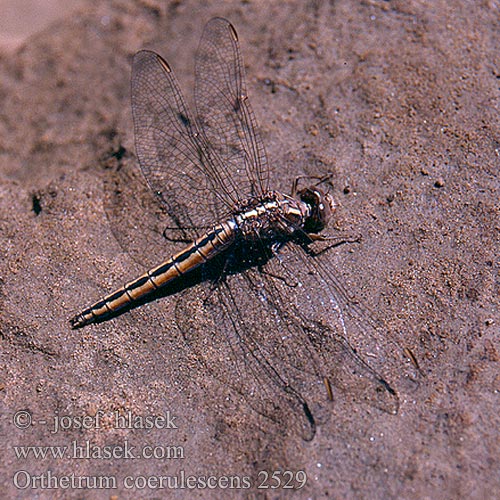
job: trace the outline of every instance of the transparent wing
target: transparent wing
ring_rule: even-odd
[[[164,203],[171,218],[176,221],[176,225],[185,229],[207,227],[231,209],[236,201],[235,194],[227,190],[221,180],[224,167],[217,156],[204,141],[198,131],[184,100],[176,80],[168,64],[156,53],[149,51],[140,51],[135,56],[133,62],[131,94],[137,156],[143,173],[151,189]]]
[[[291,243],[281,247],[278,258],[272,257],[261,266],[253,267],[242,272],[227,275],[225,280],[203,298],[196,292],[201,315],[193,315],[192,301],[182,300],[178,302],[176,319],[190,347],[217,378],[243,395],[251,407],[285,427],[293,427],[306,441],[314,436],[316,423],[323,419],[324,409],[330,398],[336,399],[340,397],[367,404],[393,414],[398,411],[399,399],[395,391],[381,373],[386,368],[387,356],[372,351],[372,347],[380,340],[375,331],[362,321],[364,313],[356,312],[358,329],[354,331],[355,347],[351,343],[346,317],[338,303],[336,285],[301,247]]]
[[[300,341],[300,330],[308,332],[309,352],[315,351],[321,360],[321,373],[340,393],[354,401],[367,403],[391,414],[398,412],[399,398],[386,378],[386,373],[392,378],[402,367],[401,349],[389,333],[371,317],[368,311],[348,297],[347,293],[330,269],[327,254],[310,255],[304,248],[290,242],[280,249],[277,258],[271,259],[265,267],[265,272],[272,276],[281,276],[283,286],[277,286],[276,280],[266,280],[267,300],[272,302],[281,315],[292,313],[296,318],[290,336]],[[293,359],[296,357],[284,354],[284,358]],[[290,346],[284,345],[282,349],[289,350]]]
[[[280,334],[277,330],[275,312],[262,300],[261,291],[253,285],[255,271],[249,271],[228,277],[228,282],[221,283],[215,290],[206,289],[205,295],[196,290],[196,298],[188,290],[188,296],[178,302],[176,309],[176,320],[190,349],[198,360],[202,361],[206,369],[224,384],[241,394],[253,410],[271,420],[284,430],[291,428],[306,440],[310,440],[315,436],[316,422],[303,395],[307,382],[315,384],[316,378],[307,378],[307,373],[301,373],[300,384],[295,383],[293,373],[283,365],[273,347]],[[192,311],[200,311],[199,316]]]
[[[244,69],[237,36],[235,29],[228,21],[222,18],[214,18],[207,23],[199,45],[196,57],[196,70],[195,99],[198,122],[206,140],[223,161],[227,168],[220,174],[225,176],[220,180],[227,190],[234,192],[240,200],[267,192],[269,175],[266,154],[247,95]]]

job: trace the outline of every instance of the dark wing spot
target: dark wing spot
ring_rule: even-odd
[[[379,383],[383,386],[386,391],[395,396],[396,394],[395,390],[383,379],[381,378],[378,379]]]
[[[241,101],[239,96],[235,99],[234,104],[234,110],[235,112],[239,112],[241,107]]]
[[[191,121],[184,113],[180,112],[178,114],[179,121],[180,120],[185,127],[190,127],[191,125]]]
[[[236,30],[232,24],[230,24],[228,25],[230,33],[234,40],[234,41],[238,41],[238,36]]]

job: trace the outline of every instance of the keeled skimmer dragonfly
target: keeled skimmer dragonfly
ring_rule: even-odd
[[[302,189],[295,182],[290,196],[269,188],[270,171],[265,151],[247,95],[242,58],[235,29],[226,19],[214,18],[206,25],[196,54],[195,117],[190,113],[170,65],[156,53],[144,50],[134,56],[132,78],[132,103],[137,155],[142,172],[155,197],[161,201],[170,219],[165,234],[165,249],[172,248],[182,240],[183,246],[167,251],[166,260],[70,319],[72,327],[77,328],[102,320],[171,284],[198,277],[176,305],[176,320],[188,343],[212,373],[228,380],[258,412],[288,426],[293,423],[305,439],[313,439],[316,423],[310,401],[333,399],[335,389],[357,400],[365,401],[387,412],[397,413],[398,395],[379,373],[361,357],[363,343],[369,338],[368,317],[358,305],[352,304],[325,260],[325,253],[315,251],[314,247],[326,239],[321,234],[336,207],[331,195],[320,187],[321,181]],[[359,339],[353,349],[348,333],[348,318],[355,318]]]

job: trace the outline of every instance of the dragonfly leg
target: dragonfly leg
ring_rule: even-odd
[[[359,235],[355,237],[345,238],[347,237],[338,237],[319,235],[315,233],[309,233],[305,235],[308,238],[309,242],[305,244],[304,248],[305,248],[308,254],[312,256],[317,256],[329,251],[330,250],[344,244],[357,243],[361,242],[361,236]],[[330,242],[326,247],[319,249],[313,249],[308,243],[317,242]]]
[[[329,241],[336,242],[331,245],[334,246],[338,246],[345,243],[358,243],[362,241],[362,236],[360,235],[355,236],[351,237],[337,237],[325,235],[314,233],[307,233],[307,237],[312,241]]]
[[[292,183],[291,194],[292,197],[295,197],[298,191],[298,185],[300,181],[304,179],[309,179],[314,180],[317,182],[311,186],[314,187],[322,183],[327,182],[333,177],[333,172],[329,172],[322,176],[313,176],[307,175],[297,176]]]

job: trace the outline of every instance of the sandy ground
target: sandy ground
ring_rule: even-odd
[[[461,1],[211,2],[108,1],[89,2],[0,55],[0,240],[1,412],[0,441],[2,448],[1,482],[2,498],[323,498],[493,498],[500,489],[499,461],[499,195],[500,4],[496,1]],[[236,391],[202,367],[172,319],[178,296],[160,298],[104,323],[73,332],[67,318],[143,270],[122,245],[107,209],[106,180],[119,163],[135,168],[129,89],[131,56],[140,48],[153,47],[169,60],[187,94],[192,86],[194,52],[205,21],[217,14],[228,18],[238,28],[247,70],[249,91],[273,168],[273,183],[286,191],[295,175],[333,173],[333,193],[340,207],[332,230],[363,236],[360,244],[337,247],[329,257],[331,271],[385,324],[385,334],[413,354],[421,373],[401,356],[401,368],[389,367],[387,376],[400,396],[399,414],[391,415],[336,395],[313,440],[306,443],[282,422],[273,422],[254,413]],[[248,476],[254,485],[265,478],[261,471],[306,471],[308,481],[302,490],[159,489],[157,476]],[[69,489],[62,478],[53,490],[42,489],[49,473],[58,478],[115,477],[117,489]],[[168,416],[149,428],[144,421],[133,428],[120,428],[113,419],[114,411],[138,417]],[[118,453],[126,446],[139,450],[145,446],[163,446],[164,457],[131,459]],[[20,446],[50,446],[47,457],[21,456]],[[90,459],[72,451],[75,445],[96,452]],[[62,457],[51,456],[57,446],[68,446]],[[105,446],[115,447],[115,458],[102,455]]]

